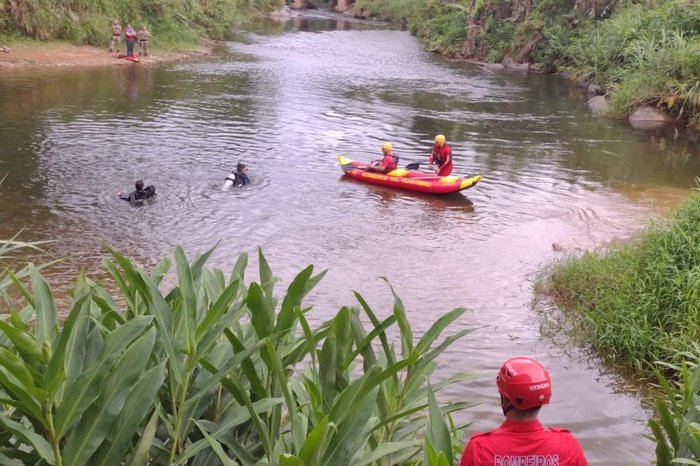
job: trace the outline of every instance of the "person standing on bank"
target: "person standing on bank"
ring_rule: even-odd
[[[127,46],[127,57],[134,57],[134,46],[136,39],[136,33],[128,22],[125,29],[124,28],[124,33]]]
[[[145,26],[141,26],[140,30],[138,32],[138,40],[140,48],[139,56],[144,56],[144,57],[148,56],[148,47],[149,43],[150,35],[149,31],[147,30]]]
[[[435,137],[435,144],[432,150],[429,160],[429,168],[433,170],[433,165],[438,165],[434,172],[440,176],[447,176],[453,171],[452,155],[452,151],[450,146],[446,144],[446,140],[444,135],[440,134]]]
[[[122,32],[122,27],[120,24],[118,19],[114,19],[112,25],[112,33],[109,51],[111,53],[115,48],[117,53],[119,51],[119,45],[120,39]]]
[[[587,466],[587,461],[580,445],[574,436],[567,430],[556,428],[544,428],[538,420],[538,414],[542,406],[550,403],[551,393],[551,380],[547,370],[538,362],[528,357],[516,357],[505,362],[497,375],[496,382],[501,400],[501,406],[506,419],[497,429],[489,432],[473,434],[465,449],[459,465],[466,466],[521,465]]]

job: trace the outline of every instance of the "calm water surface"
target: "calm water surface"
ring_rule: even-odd
[[[491,429],[501,420],[493,382],[501,361],[513,355],[534,355],[549,368],[554,379],[553,404],[542,411],[543,421],[568,427],[581,441],[592,465],[650,465],[654,446],[643,437],[647,415],[637,398],[583,351],[540,338],[541,317],[532,304],[532,284],[539,268],[566,253],[554,251],[553,243],[571,252],[634,236],[652,217],[667,211],[687,196],[700,167],[697,143],[689,134],[635,133],[623,122],[595,119],[586,113],[582,97],[566,82],[547,76],[488,72],[472,65],[448,62],[423,50],[408,33],[321,15],[253,28],[205,61],[154,67],[125,64],[111,68],[0,71],[0,172],[9,174],[0,188],[0,238],[9,238],[21,230],[21,240],[56,240],[47,247],[53,256],[67,258],[48,272],[53,285],[66,286],[81,269],[104,277],[99,260],[107,243],[148,266],[182,244],[190,256],[218,244],[211,264],[229,270],[241,251],[254,255],[259,244],[284,285],[309,263],[330,271],[311,297],[313,320],[322,321],[353,300],[351,290],[359,291],[381,315],[391,312],[392,294],[380,277],[387,277],[404,301],[417,332],[425,331],[438,314],[463,305],[471,309],[452,330],[475,326],[479,329],[451,347],[441,360],[440,375],[472,370],[484,375],[477,381],[454,386],[441,396],[482,402],[459,420],[475,420],[469,431]],[[457,173],[485,175],[484,182],[456,197],[433,198],[359,184],[343,179],[335,157],[340,154],[359,159],[377,158],[383,141],[390,141],[403,162],[426,161],[436,133],[444,133],[453,148]],[[116,192],[130,190],[138,177],[157,186],[157,199],[138,209],[116,198]],[[229,192],[219,190],[226,174],[241,158],[249,163],[253,185]]]

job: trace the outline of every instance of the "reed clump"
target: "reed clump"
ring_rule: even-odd
[[[432,379],[439,355],[452,343],[472,330],[464,327],[443,338],[442,331],[454,325],[466,310],[460,307],[443,315],[420,337],[414,335],[398,295],[392,308],[381,316],[356,292],[357,306],[344,306],[329,320],[312,326],[309,307],[303,301],[325,274],[309,266],[297,274],[280,298],[275,292],[276,279],[261,251],[258,255],[258,281],[246,282],[247,254],[241,254],[230,274],[205,267],[212,250],[189,261],[180,247],[176,248],[173,272],[171,258],[165,258],[149,273],[115,250],[103,261],[118,291],[114,294],[82,274],[76,281],[69,307],[62,310],[38,267],[1,268],[0,290],[15,289],[3,296],[8,312],[0,317],[0,427],[0,462],[4,465],[39,464],[57,465],[276,465],[282,466],[404,464],[453,465],[463,429],[452,422],[451,413],[472,406],[469,402],[438,402],[436,394],[446,387],[471,377],[459,372],[442,380]],[[0,264],[13,250],[15,243],[0,242]]]

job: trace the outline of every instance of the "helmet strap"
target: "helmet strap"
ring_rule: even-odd
[[[501,394],[500,396],[501,398],[501,406],[504,416],[506,416],[509,411],[514,408],[514,406],[510,400],[506,397]]]

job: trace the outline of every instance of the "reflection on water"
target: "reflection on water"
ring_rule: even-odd
[[[579,436],[593,465],[650,464],[654,447],[642,436],[646,415],[635,396],[617,391],[614,379],[595,361],[539,337],[539,316],[532,308],[532,283],[539,268],[559,255],[553,243],[572,251],[631,237],[659,212],[666,212],[686,196],[700,172],[696,136],[690,134],[634,132],[623,122],[592,118],[568,82],[547,76],[489,72],[429,54],[406,32],[318,13],[299,19],[255,26],[205,61],[156,67],[117,67],[79,71],[55,70],[0,72],[0,172],[10,174],[0,188],[0,237],[8,238],[21,230],[24,240],[54,239],[48,247],[53,256],[66,258],[48,271],[52,283],[68,283],[79,270],[105,276],[99,261],[106,243],[149,266],[181,244],[191,256],[218,243],[211,264],[229,270],[242,250],[252,254],[261,246],[273,270],[285,283],[310,262],[329,272],[310,298],[315,307],[308,317],[321,321],[352,300],[351,289],[360,291],[381,316],[391,312],[392,294],[378,277],[387,277],[402,298],[418,332],[426,330],[438,314],[462,305],[472,309],[452,330],[475,326],[479,329],[451,347],[440,361],[442,376],[461,369],[486,374],[476,382],[452,387],[443,396],[484,402],[461,415],[461,421],[474,420],[473,429],[489,429],[500,421],[492,376],[504,359],[517,354],[536,356],[550,369],[554,380],[553,404],[542,411],[545,422],[565,425]],[[403,163],[427,161],[433,137],[445,133],[454,151],[455,172],[486,176],[476,187],[450,197],[437,198],[344,180],[336,159],[338,153],[357,159],[375,159],[382,141],[391,141]],[[115,197],[141,178],[158,188],[155,201],[137,209]],[[219,190],[226,175],[241,158],[248,162],[252,185],[226,192]]]

